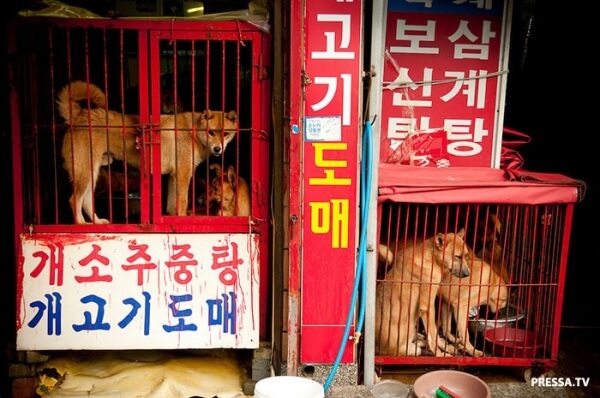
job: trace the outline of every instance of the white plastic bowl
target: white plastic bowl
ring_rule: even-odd
[[[409,395],[409,390],[408,386],[401,382],[396,380],[390,379],[384,379],[375,384],[372,388],[371,392],[374,398],[405,398]]]

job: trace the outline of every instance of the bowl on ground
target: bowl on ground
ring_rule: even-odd
[[[373,385],[371,391],[373,398],[406,398],[410,391],[407,385],[397,380],[391,379],[383,379]]]
[[[413,393],[418,398],[436,398],[436,391],[442,386],[453,393],[458,397],[463,398],[491,398],[491,392],[489,387],[484,381],[477,377],[466,372],[454,370],[436,370],[424,374],[418,377],[415,381],[413,387]]]

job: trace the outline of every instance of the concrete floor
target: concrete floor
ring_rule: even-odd
[[[548,372],[545,376],[568,379],[574,383],[576,378],[589,378],[589,385],[585,387],[546,387],[532,386],[526,381],[523,370],[504,367],[500,368],[480,368],[458,369],[476,375],[487,383],[490,388],[493,398],[543,398],[600,398],[600,347],[597,342],[597,329],[583,330],[565,330],[561,332],[561,338],[558,367]],[[404,366],[383,368],[382,379],[392,379],[400,381],[409,387],[410,391],[408,397],[413,398],[412,387],[415,380],[422,374],[431,370],[442,369],[439,367],[426,369],[417,367]],[[369,389],[364,386],[332,386],[325,394],[325,398],[376,398]],[[391,397],[386,395],[386,398],[406,398],[404,397]]]
[[[235,384],[236,380],[240,380],[243,372],[239,359],[226,354],[205,357],[195,354],[191,358],[172,358],[163,352],[161,357],[139,358],[140,353],[131,353],[135,356],[129,359],[122,351],[118,359],[131,364],[134,369],[142,366],[143,371],[126,377],[118,377],[117,380],[129,379],[134,380],[136,374],[141,373],[145,382],[137,382],[136,386],[142,385],[151,389],[152,393],[142,392],[134,394],[126,392],[114,382],[108,383],[105,389],[122,391],[118,396],[133,396],[164,397],[163,390],[168,386],[171,391],[176,387],[180,389],[182,393],[169,396],[192,396],[234,398],[253,396],[241,393],[242,386]],[[600,398],[600,347],[596,343],[598,329],[582,330],[567,330],[561,333],[561,339],[558,366],[547,373],[546,377],[568,378],[573,381],[577,378],[589,378],[591,384],[586,387],[545,387],[531,386],[526,380],[523,369],[516,369],[509,367],[486,367],[457,369],[473,374],[483,380],[490,388],[493,398],[539,398]],[[325,393],[325,398],[415,398],[412,392],[412,387],[418,376],[433,370],[443,369],[443,367],[421,367],[404,365],[383,367],[381,378],[400,381],[408,387],[409,395],[401,396],[375,394],[368,388],[363,385],[343,385],[345,379],[342,372],[337,374],[335,381]],[[100,383],[105,377],[98,378],[99,369],[103,362],[95,358],[92,371],[81,371],[83,378],[77,378],[77,371],[87,362],[79,358],[76,362],[77,368],[69,368],[71,362],[60,362],[61,358],[53,358],[53,366],[68,371],[63,384],[55,391],[45,396],[115,396],[103,394],[77,395],[75,391],[91,391],[88,385],[92,381],[94,391],[102,389]],[[223,371],[218,372],[217,359],[228,365]],[[108,368],[127,370],[120,361],[118,366],[114,365]],[[226,381],[234,383],[226,392],[223,388]],[[178,370],[174,365],[184,363],[185,371]],[[193,369],[192,363],[198,368],[195,376],[191,376]],[[324,379],[326,375],[316,375],[315,380]],[[189,381],[199,382],[200,386],[191,386]],[[167,365],[165,370],[160,367],[163,363]],[[157,386],[151,387],[150,379]],[[153,376],[151,369],[159,373]],[[124,373],[111,372],[118,376]],[[90,382],[91,375],[97,378]],[[76,382],[83,379],[83,384]],[[200,365],[205,362],[211,365]]]

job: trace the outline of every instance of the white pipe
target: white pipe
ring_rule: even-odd
[[[371,214],[367,228],[367,254],[366,258],[367,274],[366,280],[367,284],[365,323],[364,328],[364,385],[371,388],[375,381],[375,291],[377,273],[377,236],[378,232],[377,211],[378,185],[378,171],[381,129],[381,107],[383,67],[385,61],[384,54],[384,42],[386,26],[385,22],[387,18],[387,0],[374,0],[372,12],[371,57],[370,68],[371,74],[371,81],[368,118],[373,122],[372,129],[373,171],[370,197],[369,214]]]

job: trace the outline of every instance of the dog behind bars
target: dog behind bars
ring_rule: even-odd
[[[439,291],[442,301],[440,305],[440,319],[442,331],[446,339],[464,350],[470,356],[484,356],[483,352],[475,348],[470,341],[468,330],[468,315],[471,308],[478,308],[482,305],[488,305],[493,313],[507,306],[509,293],[507,284],[488,262],[476,257],[471,264],[471,272],[468,277],[458,278],[450,273],[444,275]],[[456,323],[456,335],[451,332],[452,318]]]
[[[212,180],[209,189],[208,202],[210,215],[233,216],[250,216],[250,191],[245,179],[237,175],[233,166],[229,165],[225,174],[223,173],[220,164],[211,164],[210,169],[216,171],[216,175]]]
[[[376,295],[376,345],[378,349],[378,355],[397,356],[421,356],[423,343],[418,340],[418,326],[421,319],[427,336],[425,346],[437,356],[445,355],[442,347],[446,344],[437,333],[437,325],[435,313],[435,300],[442,277],[447,273],[451,273],[458,277],[468,276],[470,272],[468,261],[472,251],[464,240],[464,228],[456,233],[439,233],[432,237],[421,241],[408,241],[395,253],[383,243],[379,245],[379,256],[383,263],[392,264],[383,281],[378,284]]]
[[[85,214],[92,223],[107,224],[109,220],[99,217],[95,212],[93,204],[94,189],[101,166],[110,164],[115,159],[123,160],[136,167],[140,166],[140,151],[138,147],[138,128],[140,123],[138,115],[129,115],[107,109],[105,94],[96,85],[82,81],[75,81],[63,87],[58,96],[57,107],[60,115],[67,122],[68,128],[63,139],[62,152],[64,167],[72,182],[73,192],[69,200],[75,223],[80,224],[86,223]],[[169,174],[167,201],[167,213],[171,215],[186,215],[188,206],[188,192],[190,181],[196,167],[210,156],[220,156],[234,137],[238,129],[238,117],[235,111],[226,112],[206,110],[198,113],[184,112],[173,115],[161,115],[160,125],[161,139],[161,174]]]

